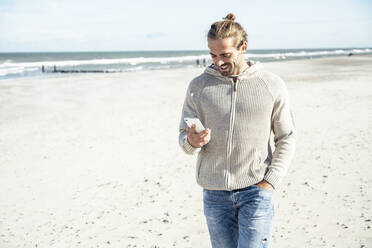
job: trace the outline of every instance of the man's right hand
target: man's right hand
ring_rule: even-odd
[[[201,132],[200,133],[196,133],[195,128],[196,130],[196,126],[194,125],[193,124],[191,128],[187,127],[187,138],[190,145],[196,148],[199,148],[203,146],[209,142],[211,130],[207,128]]]

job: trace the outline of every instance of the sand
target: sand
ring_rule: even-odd
[[[201,73],[203,69],[193,68],[132,73],[71,75],[55,78],[6,79],[0,82],[0,248],[27,247],[211,247],[202,208],[202,191],[195,181],[195,157],[184,154],[178,146],[178,125],[186,88],[191,79]],[[265,63],[265,67],[281,76],[287,82],[298,133],[296,154],[287,176],[275,193],[275,221],[271,246],[276,248],[321,247],[372,247],[372,174],[371,170],[372,108],[372,56],[357,56]]]

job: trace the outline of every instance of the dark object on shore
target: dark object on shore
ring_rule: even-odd
[[[52,72],[59,73],[109,73],[114,71],[97,70],[55,70]]]
[[[57,70],[57,69],[56,65],[53,66],[53,70],[51,71],[46,71],[44,65],[42,65],[42,72],[45,73],[49,72],[54,73],[110,73],[119,72],[121,71],[117,71],[101,70]]]
[[[348,56],[352,56],[354,54],[350,52],[348,55]]]

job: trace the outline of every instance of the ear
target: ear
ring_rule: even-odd
[[[247,48],[247,41],[244,41],[241,47],[241,52],[244,53],[246,52]]]

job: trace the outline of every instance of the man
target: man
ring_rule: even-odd
[[[203,188],[204,211],[213,248],[219,248],[268,247],[271,234],[273,218],[273,195],[285,174],[293,156],[295,147],[295,128],[289,105],[289,98],[285,84],[279,77],[265,70],[260,63],[245,62],[244,55],[247,48],[247,34],[239,23],[235,22],[234,14],[229,14],[224,20],[213,23],[208,33],[208,45],[213,63],[204,73],[192,80],[188,88],[182,112],[180,127],[179,142],[184,151],[189,154],[198,153],[196,172],[197,183]],[[207,129],[199,133],[195,132],[195,126],[188,128],[184,121],[185,117],[199,118]],[[270,142],[271,133],[274,133],[275,150],[273,154]]]

